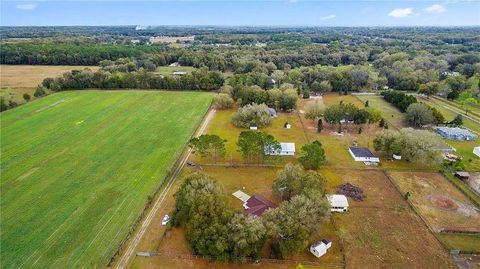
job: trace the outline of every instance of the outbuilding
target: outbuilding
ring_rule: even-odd
[[[333,212],[345,212],[348,210],[348,206],[349,206],[347,198],[345,195],[334,194],[332,195],[327,195],[327,198],[330,204],[330,211]]]
[[[265,155],[276,156],[292,156],[294,155],[296,150],[295,147],[295,143],[285,142],[281,142],[280,145],[280,149],[278,150],[272,149],[272,147],[268,146],[265,147],[264,151]]]
[[[480,146],[476,147],[474,147],[473,152],[476,156],[480,157]]]
[[[250,126],[250,130],[256,130],[259,128],[255,125],[251,125],[253,126]]]
[[[467,172],[463,171],[456,171],[455,173],[455,177],[456,177],[462,180],[468,180],[470,176],[471,175]]]
[[[331,241],[326,239],[322,239],[322,240],[315,243],[310,246],[310,252],[318,258],[326,254],[327,250],[331,247],[332,243]]]
[[[442,137],[453,140],[464,141],[470,141],[475,140],[477,139],[477,135],[466,129],[457,127],[437,127],[436,129],[437,133],[441,135]]]
[[[291,123],[290,125],[287,121],[284,125],[284,128],[287,129],[291,129],[292,125],[291,127]]]
[[[187,74],[187,72],[181,71],[177,71],[173,72],[173,75],[176,76],[182,76]]]
[[[368,148],[364,147],[349,147],[349,152],[355,161],[360,161],[368,163],[378,163],[380,162],[379,158],[372,153]]]

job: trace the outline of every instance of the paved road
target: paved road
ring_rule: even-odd
[[[148,213],[143,222],[139,230],[131,240],[127,242],[127,246],[116,267],[116,269],[123,269],[127,267],[130,261],[134,255],[138,245],[143,237],[146,231],[153,219],[156,214],[163,204],[163,203],[168,192],[177,178],[178,175],[184,166],[191,154],[191,149],[189,149],[187,153],[175,170],[166,187],[160,194],[154,204],[152,208]],[[197,136],[203,134],[207,126],[214,114],[215,110],[211,109],[208,113],[203,122],[197,133]]]

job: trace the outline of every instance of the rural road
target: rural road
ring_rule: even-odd
[[[468,119],[478,124],[480,124],[480,121],[475,118],[472,117],[464,114],[464,111],[450,105],[443,103],[442,101],[435,98],[433,98],[429,100],[431,101],[435,99],[437,100],[433,101],[433,102],[442,107],[452,112],[457,114],[461,114],[463,117]],[[419,97],[417,94],[417,97],[424,99],[426,99],[423,97]]]
[[[118,269],[123,269],[127,267],[131,259],[134,255],[137,247],[151,223],[154,217],[164,202],[165,198],[176,179],[178,175],[184,166],[191,154],[191,149],[189,149],[187,153],[176,168],[169,181],[166,187],[162,191],[155,202],[153,206],[146,216],[138,231],[131,240],[132,241],[127,242],[127,246],[124,252],[115,268]],[[205,118],[196,135],[198,136],[204,133],[205,129],[215,113],[215,109],[210,109],[210,110]]]

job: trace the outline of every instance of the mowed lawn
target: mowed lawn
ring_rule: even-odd
[[[159,187],[166,175],[210,105],[212,95],[205,93],[145,91],[77,91],[57,93],[1,114],[1,223],[1,244],[2,268],[99,268],[105,266],[127,234],[129,229],[144,207],[149,196]]]

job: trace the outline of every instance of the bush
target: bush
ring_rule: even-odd
[[[23,96],[24,99],[27,103],[31,98],[31,97],[28,93],[24,93]]]
[[[216,108],[221,109],[227,109],[232,108],[234,104],[234,100],[227,94],[223,93],[219,93],[221,94],[218,94],[214,97],[213,102]]]
[[[259,104],[261,105],[255,104],[248,105],[241,107],[238,111],[232,118],[232,122],[235,126],[244,128],[248,128],[251,126],[256,126],[260,128],[268,126],[272,120],[269,109],[265,104]]]
[[[391,91],[386,91],[382,92],[382,95],[387,102],[392,103],[395,107],[399,108],[402,112],[405,112],[408,107],[412,104],[417,102],[416,98],[414,96],[405,94],[401,92],[390,90]]]

